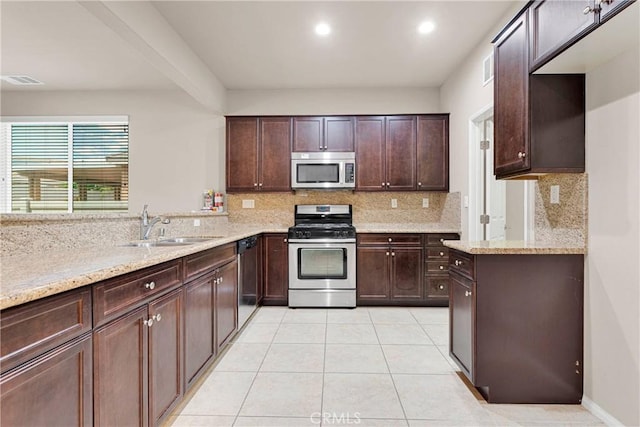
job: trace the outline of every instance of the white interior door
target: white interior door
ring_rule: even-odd
[[[506,181],[502,180],[496,180],[493,171],[494,158],[493,129],[493,118],[492,116],[484,120],[484,140],[488,142],[488,148],[486,154],[484,177],[484,188],[485,192],[484,213],[489,216],[489,221],[486,225],[484,240],[505,240],[506,234]]]

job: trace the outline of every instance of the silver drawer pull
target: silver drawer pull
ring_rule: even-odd
[[[154,281],[152,281],[144,284],[145,288],[148,289],[152,290],[154,289],[156,285]]]
[[[388,252],[386,252],[386,256],[389,256],[391,254]]]
[[[444,270],[444,266],[440,265],[439,268],[440,270]]]
[[[524,152],[518,152],[518,158],[520,159],[524,159],[526,157],[526,153]]]
[[[391,255],[393,257],[395,257],[395,252],[392,252]]]
[[[472,292],[470,291],[465,291],[465,296],[467,296],[467,297],[472,295]]]
[[[157,321],[155,322],[160,322],[162,318],[160,313],[157,314],[152,316],[152,320]]]
[[[440,251],[442,252],[439,252],[439,256],[442,256],[440,257],[444,256],[444,252]]]
[[[392,242],[392,238],[388,238],[388,241],[391,242]]]
[[[463,263],[463,261],[457,260],[455,260],[454,264],[457,266],[461,266]]]
[[[438,289],[443,290],[444,289],[444,285],[440,284],[438,287]]]
[[[440,238],[439,240],[442,244],[444,242],[444,238]]]
[[[146,326],[150,327],[152,326],[154,322],[153,318],[146,320],[144,320],[143,324]]]

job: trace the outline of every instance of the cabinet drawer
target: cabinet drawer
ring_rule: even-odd
[[[185,282],[202,274],[207,271],[225,264],[235,258],[236,254],[236,243],[231,243],[226,245],[214,248],[195,254],[189,256],[185,258]]]
[[[459,235],[454,233],[448,234],[426,234],[426,246],[442,246],[444,240],[459,240]]]
[[[449,268],[448,261],[443,259],[442,261],[427,261],[426,264],[426,269],[427,273],[447,273]]]
[[[94,328],[115,317],[141,304],[171,288],[182,283],[182,260],[176,260],[136,272],[98,284],[93,286],[93,306]]]
[[[448,299],[449,295],[449,278],[446,274],[441,276],[426,277],[426,288],[427,298],[439,298]]]
[[[451,250],[449,256],[449,268],[453,271],[455,271],[471,279],[475,279],[474,256],[472,255],[453,250]]]
[[[427,252],[427,258],[430,260],[442,260],[446,262],[448,261],[449,255],[449,248],[445,247],[440,246],[442,247],[427,247],[426,254]]]
[[[12,368],[84,333],[91,330],[91,289],[87,287],[3,311],[0,315],[0,364],[2,372]]]
[[[419,234],[358,234],[358,244],[363,245],[383,245],[406,246],[418,246],[422,245],[422,236]]]

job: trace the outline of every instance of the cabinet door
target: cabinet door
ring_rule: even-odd
[[[323,117],[293,117],[293,151],[298,152],[315,152],[324,150]]]
[[[202,369],[214,355],[216,350],[214,342],[214,285],[215,275],[211,273],[184,285],[185,319],[185,347],[184,351],[186,388],[189,388],[202,372]]]
[[[92,377],[91,334],[88,334],[43,355],[0,376],[0,388],[2,392],[0,396],[0,426],[92,426]]]
[[[215,286],[216,291],[215,296],[215,315],[216,337],[217,348],[220,349],[228,343],[237,329],[237,314],[238,294],[237,277],[238,279],[237,261],[234,260],[219,269]]]
[[[288,301],[288,251],[287,236],[284,234],[267,234],[263,236],[264,262],[264,294],[263,301],[265,305],[287,305]]]
[[[161,421],[179,401],[183,393],[182,356],[183,324],[182,301],[182,290],[179,289],[149,304],[149,317],[154,321],[149,330],[149,401],[150,419],[152,425],[159,425]]]
[[[561,1],[553,0],[539,0],[534,2],[529,9],[530,29],[531,70],[535,69],[563,50],[574,40],[597,23],[597,13],[584,13],[585,7],[595,8],[596,0],[565,0]]]
[[[449,302],[450,306],[450,353],[457,362],[469,379],[473,382],[473,357],[475,345],[474,325],[475,321],[475,291],[474,282],[464,278],[454,273],[450,273],[450,298]]]
[[[495,66],[494,87],[494,170],[498,178],[511,174],[529,169],[529,78],[527,32],[527,15],[525,12],[504,32],[496,42],[494,49]]]
[[[357,247],[357,303],[383,303],[388,302],[390,295],[389,283],[390,273],[390,260],[391,252],[388,246],[380,247],[365,247]]]
[[[381,116],[379,117],[356,117],[356,135],[355,146],[357,166],[356,169],[356,189],[362,191],[381,191],[386,188],[385,161],[385,118]]]
[[[252,191],[258,188],[258,118],[232,117],[234,118],[227,118],[226,135],[226,186],[227,192],[231,192]]]
[[[624,8],[632,4],[634,0],[604,0],[599,3],[601,9],[600,12],[600,23],[610,18]]]
[[[354,152],[354,119],[351,117],[324,117],[324,150],[335,152]]]
[[[416,186],[416,120],[415,116],[391,116],[387,118],[385,151],[386,155],[386,188],[389,190],[415,190]]]
[[[284,118],[262,118],[259,120],[260,134],[260,148],[259,177],[258,186],[261,191],[291,191],[291,179],[290,175],[291,165],[291,118]]]
[[[247,304],[254,305],[259,302],[262,297],[261,289],[261,246],[259,241],[258,245],[246,251],[242,255],[242,262],[240,267],[242,271],[241,278],[242,276],[242,300]]]
[[[147,317],[147,306],[139,308],[95,331],[93,336],[94,352],[94,426],[112,426],[129,425],[146,426],[148,422],[148,358],[147,354],[148,342],[148,328],[145,324]]]
[[[418,116],[417,121],[417,189],[428,191],[448,191],[449,187],[449,124],[448,115],[431,115],[429,116]]]
[[[414,248],[398,247],[391,246],[391,299],[396,302],[411,301],[419,301],[423,298],[422,283],[423,269],[422,271],[423,257],[423,251],[421,247]]]

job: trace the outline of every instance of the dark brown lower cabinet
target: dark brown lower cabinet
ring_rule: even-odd
[[[215,307],[214,311],[215,315],[216,343],[218,351],[225,346],[233,336],[237,328],[237,321],[238,287],[237,283],[238,273],[237,269],[238,265],[236,260],[228,263],[216,270],[217,276],[215,282]]]
[[[94,332],[94,417],[95,425],[111,426],[116,425],[158,425],[180,399],[182,395],[182,362],[181,358],[182,346],[182,290],[178,289],[132,311],[100,328]]]
[[[584,264],[583,255],[472,255],[452,250],[450,254],[450,355],[472,383],[490,403],[576,404],[581,402],[583,390],[583,286]]]
[[[0,382],[1,396],[0,426],[43,426],[47,425],[66,426],[93,426],[93,410],[91,401],[92,391],[92,359],[91,350],[92,342],[91,333],[87,334],[46,353],[2,375]]]
[[[203,369],[216,353],[216,348],[214,334],[214,309],[215,275],[213,272],[184,285],[185,314],[185,372],[186,390],[190,388],[193,383],[206,369]]]
[[[264,270],[264,286],[263,305],[288,305],[288,276],[289,268],[287,234],[283,233],[275,233],[273,234],[266,234],[263,236]]]

